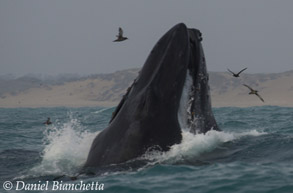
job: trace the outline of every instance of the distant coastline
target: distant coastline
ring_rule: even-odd
[[[87,77],[73,76],[66,76],[55,79],[43,79],[36,77],[30,76],[18,78],[10,78],[0,77],[0,108],[39,107],[57,107],[61,106],[70,107],[83,107],[98,106],[109,107],[116,106],[120,101],[129,86],[137,76],[139,69],[126,69],[128,70],[118,71],[114,73],[92,75]],[[234,78],[227,72],[209,72],[209,82],[211,91],[212,107],[219,107],[233,106],[238,107],[261,106],[265,105],[293,107],[293,70],[281,73],[263,74],[249,74],[243,73],[240,78]],[[244,83],[250,85],[259,91],[265,100],[265,103],[262,102],[255,96],[248,95],[249,90],[242,85]]]

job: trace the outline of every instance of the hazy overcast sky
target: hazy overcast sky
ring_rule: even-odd
[[[203,34],[203,45],[207,62],[208,71],[226,71],[227,67],[235,71],[248,66],[248,73],[262,73],[281,72],[293,69],[293,0],[169,0],[43,0],[0,0],[0,74],[6,74],[11,73],[19,75],[31,73],[53,74],[66,73],[92,74],[113,72],[119,70],[136,67],[142,67],[150,51],[159,38],[168,30],[179,22],[184,22],[189,28],[198,28]],[[129,40],[118,43],[112,42],[117,34],[120,25]]]

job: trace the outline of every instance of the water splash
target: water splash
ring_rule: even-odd
[[[93,139],[98,135],[99,131],[93,133],[89,132],[70,114],[69,116],[69,120],[62,124],[57,124],[46,128],[44,132],[44,138],[43,142],[44,148],[41,155],[42,161],[30,170],[28,177],[34,176],[63,175],[73,175],[77,173],[86,161]],[[150,164],[163,163],[168,163],[173,164],[179,162],[183,159],[192,159],[200,156],[204,153],[212,151],[223,143],[236,140],[246,136],[258,136],[266,133],[255,130],[240,133],[226,132],[210,131],[205,134],[199,134],[195,135],[189,132],[188,129],[183,129],[182,134],[183,138],[181,143],[171,146],[170,150],[166,152],[156,151],[150,151],[143,155],[140,159],[146,159],[150,161]]]
[[[99,132],[91,133],[82,128],[77,119],[75,119],[70,116],[70,120],[62,125],[49,127],[45,130],[44,135],[44,149],[41,156],[42,160],[40,164],[31,169],[31,174],[42,175],[54,175],[73,174],[79,170],[85,162],[92,142],[94,138]]]
[[[189,160],[187,159],[193,160],[200,157],[202,154],[210,152],[214,150],[221,145],[227,142],[235,141],[247,136],[258,136],[267,134],[268,133],[257,131],[258,130],[253,130],[246,132],[238,133],[218,131],[213,130],[209,131],[205,134],[199,134],[195,135],[187,131],[183,130],[182,133],[182,143],[171,146],[170,150],[166,152],[152,151],[146,153],[143,157],[143,159],[147,159],[152,161],[152,164],[161,163],[167,163],[172,164],[177,163],[183,160]]]

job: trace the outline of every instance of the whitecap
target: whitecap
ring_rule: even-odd
[[[204,134],[197,134],[195,135],[187,131],[183,130],[182,133],[182,143],[171,146],[169,151],[165,152],[154,151],[148,152],[142,157],[151,161],[153,164],[158,163],[175,163],[180,161],[184,158],[185,159],[192,159],[200,157],[202,154],[210,152],[214,150],[218,147],[227,142],[238,140],[246,136],[258,136],[267,134],[268,133],[257,131],[258,130],[253,130],[246,132],[239,133],[231,132],[218,131],[212,130]]]

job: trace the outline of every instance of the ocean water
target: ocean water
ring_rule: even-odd
[[[121,193],[136,192],[149,193],[153,192],[168,193],[178,192],[187,193],[210,193],[214,192],[221,193],[252,193],[256,192],[273,193],[293,193],[293,108],[270,106],[263,107],[235,108],[214,108],[214,114],[222,132],[211,131],[205,134],[193,135],[183,130],[183,143],[172,146],[169,152],[150,152],[142,157],[148,160],[148,164],[132,166],[131,164],[121,169],[114,169],[105,170],[95,175],[91,173],[78,175],[76,179],[69,178],[79,173],[86,159],[92,141],[99,131],[106,127],[114,108],[102,108],[98,107],[84,108],[28,108],[0,109],[0,192],[89,192],[94,189],[86,190],[81,184],[89,185],[94,182],[96,192],[106,192]],[[42,124],[49,116],[54,124],[47,126]],[[63,184],[71,184],[76,185],[74,190]],[[56,190],[52,190],[54,182]]]

